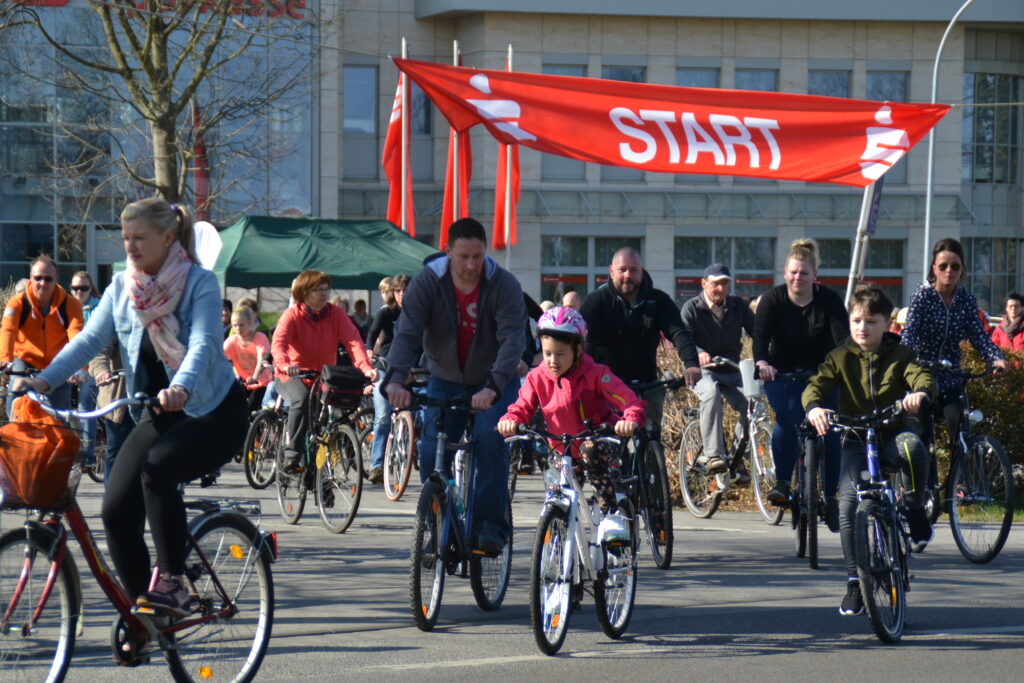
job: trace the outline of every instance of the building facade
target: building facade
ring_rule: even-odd
[[[299,210],[333,218],[382,218],[389,191],[379,162],[398,75],[389,57],[399,54],[401,37],[407,38],[411,58],[451,63],[453,41],[458,41],[464,65],[501,70],[511,43],[514,70],[664,84],[816,94],[877,100],[929,102],[936,48],[960,0],[866,0],[862,3],[730,0],[714,3],[638,0],[616,8],[616,14],[593,14],[594,3],[574,0],[554,4],[528,0],[510,4],[488,0],[306,0],[322,19],[308,39],[314,65],[309,112],[298,129],[309,142],[276,162],[287,165],[291,189],[308,188]],[[571,289],[585,293],[602,283],[612,252],[624,244],[639,248],[656,285],[682,299],[696,291],[698,274],[713,260],[731,265],[739,294],[754,295],[781,280],[782,263],[793,238],[813,236],[822,244],[822,279],[841,289],[845,284],[862,192],[844,186],[709,176],[661,174],[594,165],[522,149],[518,242],[507,254],[497,253],[535,298],[554,298]],[[932,239],[950,235],[963,240],[968,253],[968,283],[986,309],[999,309],[1006,292],[1024,289],[1021,146],[1024,92],[1024,4],[977,0],[952,30],[940,64],[936,101],[957,105],[936,128]],[[870,243],[866,274],[904,304],[922,276],[927,145],[923,142],[886,175],[876,236]],[[418,239],[436,239],[448,141],[448,124],[417,89],[413,87],[411,152]],[[29,237],[9,249],[9,225],[28,225],[58,243],[61,223],[20,199],[17,186],[5,167],[0,189],[1,269],[14,264],[31,245]],[[474,131],[470,209],[487,226],[492,220],[497,145],[482,131]],[[6,140],[5,166],[17,146],[16,123],[0,116],[0,140]],[[272,198],[285,187],[268,174],[266,211],[284,211]],[[83,242],[81,264],[102,266],[101,248]],[[230,204],[214,214],[223,222],[232,219]]]

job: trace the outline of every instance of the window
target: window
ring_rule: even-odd
[[[78,226],[62,226],[57,231],[52,224],[32,223],[0,223],[0,288],[29,275],[30,261],[40,254],[48,254],[54,257],[58,265],[58,282],[67,287],[74,272],[85,269],[85,228]],[[55,241],[55,235],[60,239]]]
[[[808,75],[808,94],[815,95],[847,98],[850,97],[850,79],[851,75],[849,71],[811,70]]]
[[[719,70],[714,68],[678,68],[676,72],[676,86],[688,87],[715,88],[719,87]]]
[[[777,91],[777,71],[773,69],[736,69],[734,79],[736,89],[758,91],[768,91],[772,92]]]
[[[541,253],[541,297],[559,304],[565,294],[574,290],[583,296],[608,280],[608,269],[615,251],[623,247],[632,247],[638,251],[642,250],[642,239],[638,237],[603,237],[543,235]]]
[[[773,285],[775,237],[676,237],[674,245],[674,264],[676,279],[676,300],[682,302],[700,293],[700,282],[705,268],[712,263],[723,263],[729,267],[733,277],[732,294],[750,298],[758,296]]]
[[[870,100],[881,101],[904,102],[908,101],[909,82],[909,73],[894,71],[867,71],[867,80],[866,97]],[[889,183],[907,184],[907,156],[905,155],[900,161],[885,174],[885,181]]]
[[[1019,183],[1018,173],[1020,152],[1021,120],[1020,106],[983,106],[989,104],[1020,102],[1024,90],[1022,77],[1002,74],[966,73],[963,82],[963,100],[966,105],[982,105],[963,107],[962,181],[969,183]]]
[[[603,79],[642,83],[646,82],[646,67],[640,66],[604,66],[601,71]],[[644,181],[644,173],[641,169],[602,165],[601,172],[602,181],[621,183],[639,183]]]
[[[965,285],[976,297],[981,308],[993,315],[1001,315],[1006,295],[1014,291],[1021,292],[1021,283],[1019,257],[1022,245],[1019,240],[1012,238],[974,238],[964,240],[967,262]]]
[[[868,250],[865,262],[864,280],[879,286],[892,300],[897,307],[903,306],[903,285],[905,240],[869,239],[867,245]],[[818,281],[845,296],[852,256],[852,240],[848,239],[818,239],[820,262]]]
[[[345,133],[361,133],[373,135],[377,133],[377,68],[369,66],[344,66],[344,73],[343,124]]]
[[[541,160],[541,176],[543,180],[562,182],[577,182],[585,180],[585,162],[556,155],[544,153]],[[582,77],[586,75],[586,67],[581,64],[543,64],[542,69],[543,74]]]
[[[432,106],[429,99],[422,90],[415,82],[411,82],[409,110],[411,133],[415,135],[430,135],[432,132]]]

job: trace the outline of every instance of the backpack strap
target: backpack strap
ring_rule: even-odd
[[[22,303],[19,321],[19,329],[24,326],[31,313],[32,308],[27,296],[27,292],[22,292]],[[61,323],[66,330],[68,328],[67,305],[67,295],[58,308],[58,313]]]

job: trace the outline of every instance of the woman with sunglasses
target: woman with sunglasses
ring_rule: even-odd
[[[960,283],[965,272],[963,246],[954,238],[942,238],[934,245],[927,280],[912,295],[904,329],[900,334],[901,343],[915,350],[920,360],[933,361],[948,360],[958,367],[961,359],[960,343],[966,339],[993,368],[995,374],[1000,375],[1008,371],[1008,365],[1001,352],[985,332],[978,314],[978,305],[975,296]],[[959,396],[962,380],[940,373],[937,379],[939,393],[936,405],[952,434],[959,428],[960,411]],[[926,428],[925,435],[932,431]]]

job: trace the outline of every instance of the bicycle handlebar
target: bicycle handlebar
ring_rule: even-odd
[[[663,386],[675,390],[680,388],[686,385],[686,378],[669,377],[665,379],[653,380],[641,383],[637,381],[630,382],[629,386],[635,393],[642,394],[653,389]]]
[[[133,397],[127,397],[115,400],[101,408],[90,411],[80,411],[72,409],[57,409],[47,404],[42,396],[33,390],[28,390],[25,395],[32,400],[39,404],[43,411],[50,415],[63,420],[68,420],[74,418],[84,420],[98,419],[122,407],[134,406],[143,407],[159,406],[159,398],[151,397],[141,393],[137,394]]]
[[[954,365],[951,361],[943,359],[938,361],[917,360],[917,362],[921,367],[930,370],[934,370],[955,377],[968,380],[975,379],[987,376],[993,373],[993,369],[990,367],[979,373],[973,373],[965,371],[960,367]]]
[[[737,370],[740,370],[740,364],[728,358],[720,356],[714,356],[709,363],[701,366],[701,369],[716,369],[722,367],[731,367]]]
[[[891,405],[860,416],[845,415],[837,413],[829,413],[829,422],[833,429],[839,430],[878,427],[891,423],[903,413],[902,402],[897,401]]]
[[[599,425],[588,428],[577,434],[555,434],[541,428],[531,428],[521,424],[517,428],[517,434],[506,438],[506,442],[522,440],[543,439],[548,439],[559,442],[566,446],[571,442],[588,438],[593,438],[597,441],[621,444],[621,439],[614,436],[614,426],[606,424]]]

